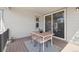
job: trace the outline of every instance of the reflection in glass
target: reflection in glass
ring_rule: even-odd
[[[47,32],[51,31],[51,15],[47,15],[46,17],[45,15],[45,32]]]
[[[53,14],[53,32],[55,35],[56,36],[62,38],[64,38],[64,11],[63,11]]]

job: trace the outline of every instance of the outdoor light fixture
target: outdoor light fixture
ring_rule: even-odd
[[[76,7],[76,10],[79,11],[79,7]]]

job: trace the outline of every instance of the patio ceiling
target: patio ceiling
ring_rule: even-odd
[[[21,11],[25,11],[34,12],[39,14],[42,15],[55,11],[60,9],[64,7],[12,7],[15,9]]]

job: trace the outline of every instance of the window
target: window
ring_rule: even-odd
[[[1,33],[5,31],[5,27],[3,21],[2,14],[2,10],[0,10],[0,33]]]
[[[39,28],[39,19],[40,18],[36,17],[36,28]]]

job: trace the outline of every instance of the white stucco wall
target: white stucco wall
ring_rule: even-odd
[[[4,22],[7,28],[9,28],[10,32],[10,39],[12,37],[16,38],[20,38],[24,37],[29,36],[32,31],[35,31],[35,15],[39,15],[36,13],[35,13],[27,11],[21,11],[14,9],[8,10],[10,9],[4,9]]]
[[[71,40],[74,35],[79,29],[79,11],[76,10],[76,8],[67,8],[67,39],[68,41]]]
[[[44,16],[40,16],[40,29],[44,30]]]

